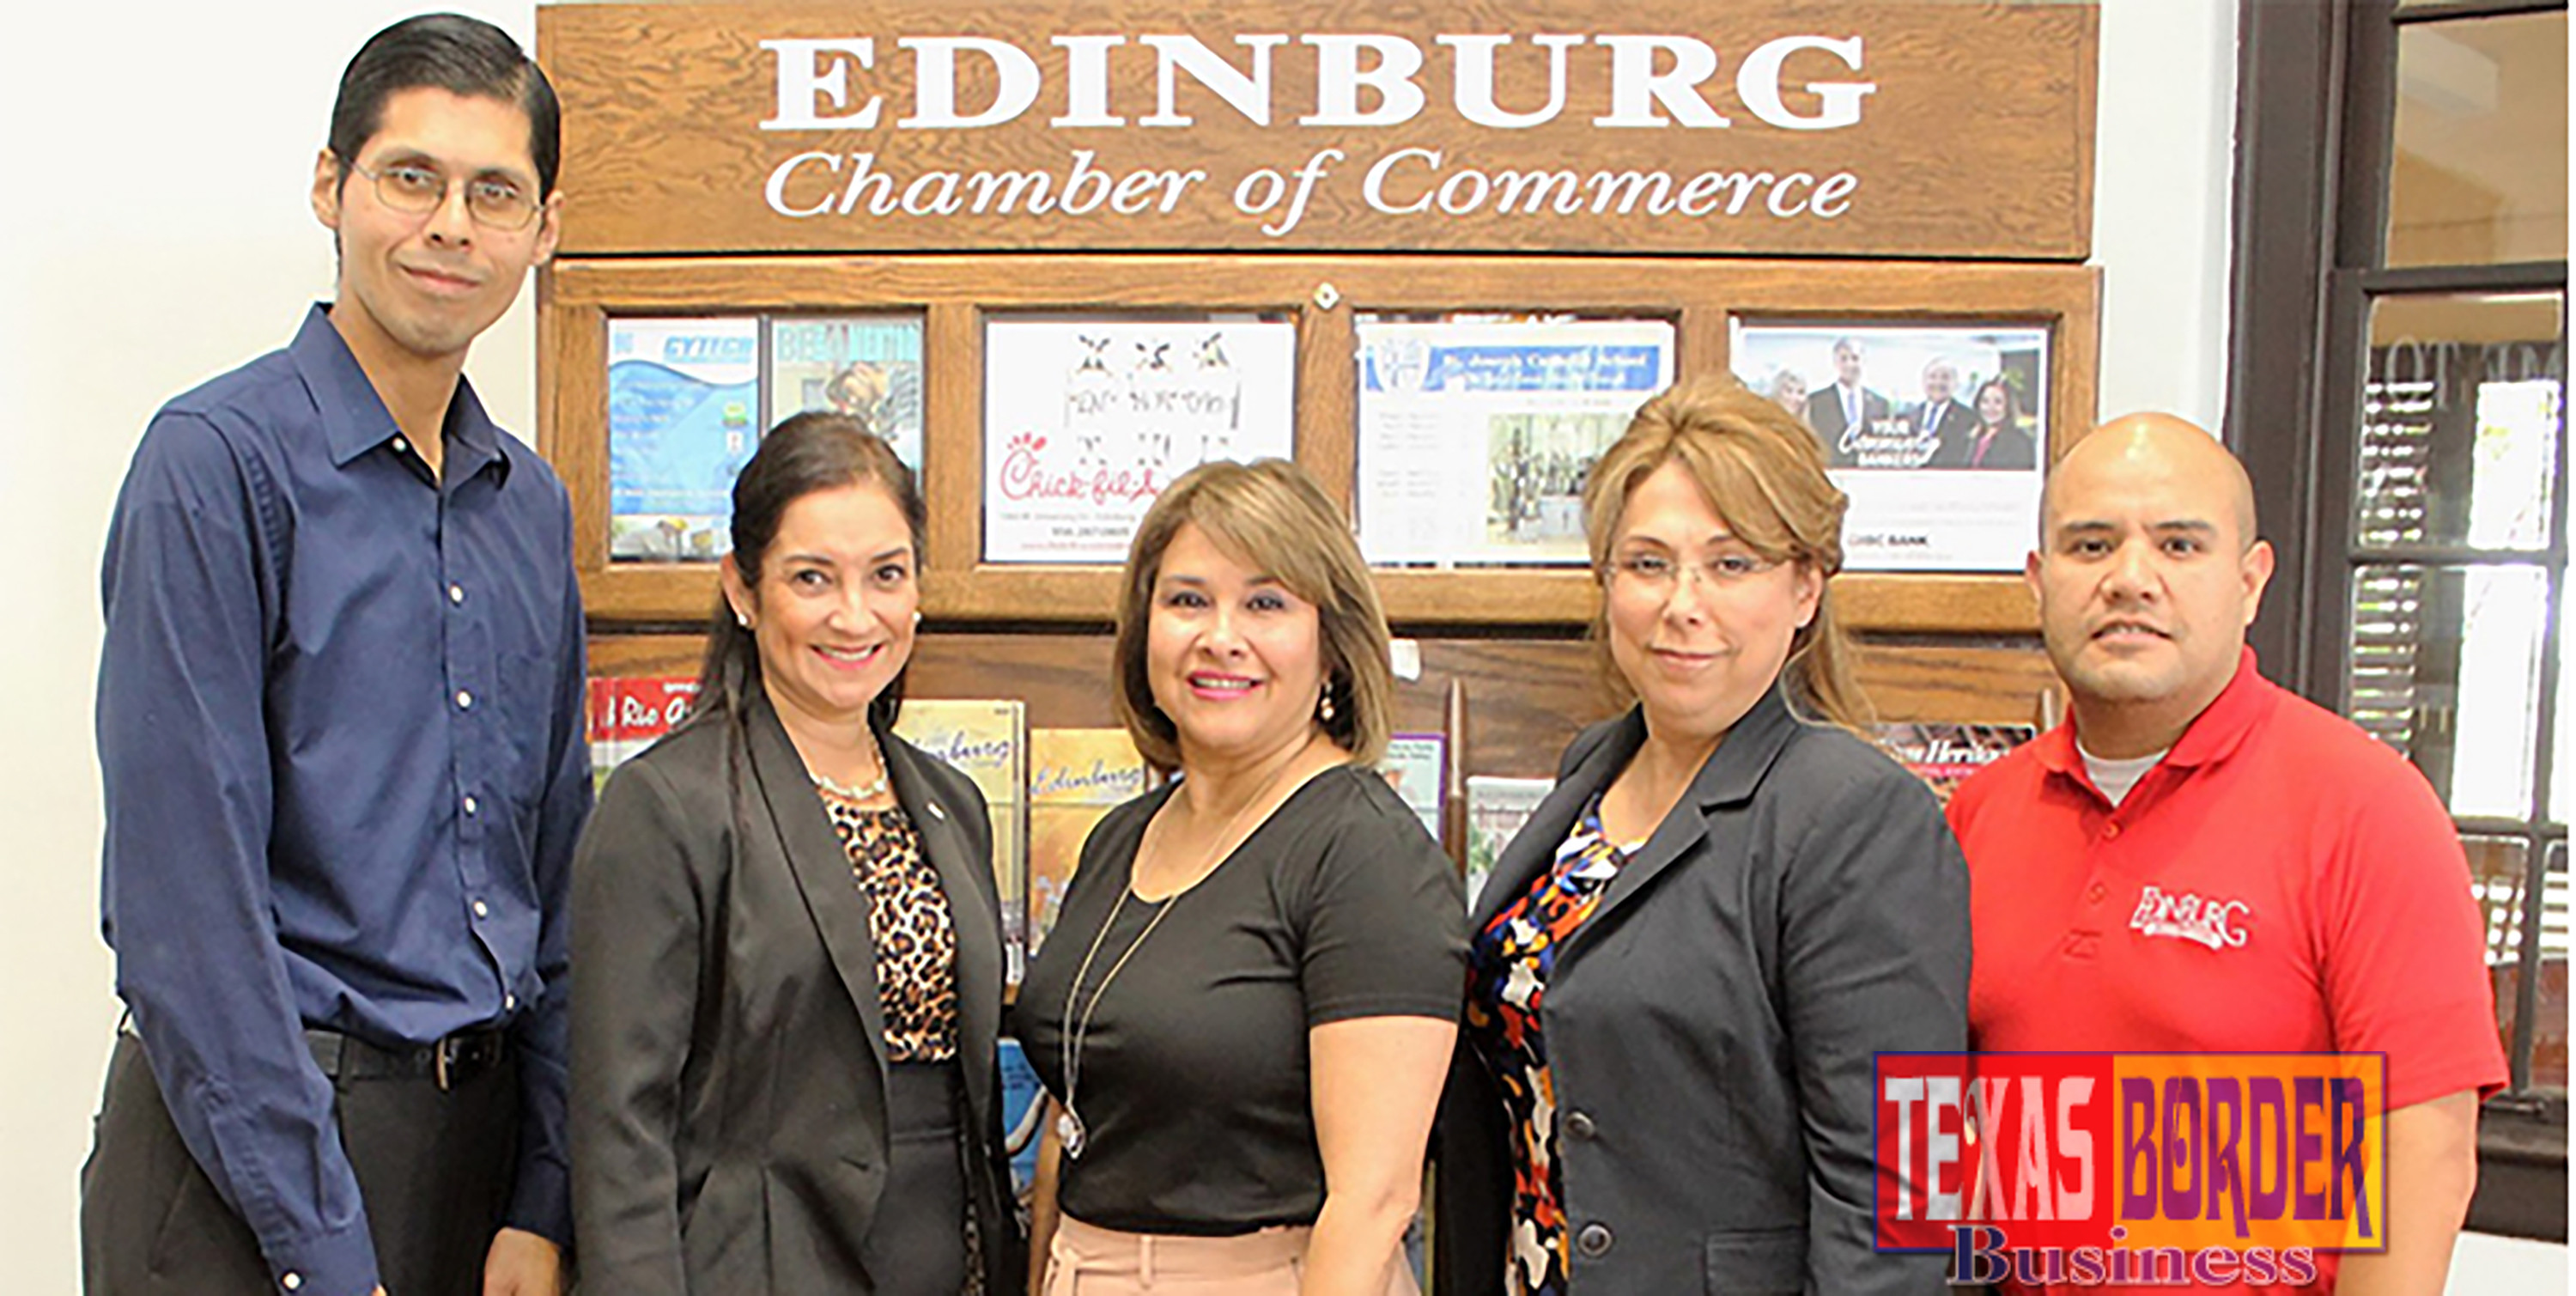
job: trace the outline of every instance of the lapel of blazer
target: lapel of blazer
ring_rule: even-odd
[[[1481,933],[1505,907],[1519,899],[1551,863],[1584,806],[1622,770],[1643,739],[1645,732],[1640,710],[1632,707],[1627,714],[1609,723],[1592,746],[1557,783],[1506,846],[1479,895],[1469,932]]]
[[[1704,810],[1748,803],[1798,725],[1787,708],[1782,685],[1775,683],[1725,736],[1688,789],[1642,847],[1622,867],[1573,941],[1603,929],[1607,919],[1677,861],[1701,852],[1711,832]]]
[[[761,803],[760,814],[774,825],[777,839],[828,953],[861,1018],[870,1051],[881,1073],[886,1064],[883,1015],[869,917],[845,850],[826,813],[805,766],[764,694],[754,701],[748,719],[751,769]]]
[[[939,794],[926,764],[930,758],[890,732],[877,733],[895,796],[913,822],[921,849],[936,871],[948,900],[958,948],[955,966],[961,1060],[974,1063],[962,1067],[966,1081],[980,1102],[989,1074],[979,1050],[988,1050],[998,1033],[1003,955],[1000,940],[997,892],[988,859],[972,851],[970,836],[958,816],[970,809],[947,803]]]

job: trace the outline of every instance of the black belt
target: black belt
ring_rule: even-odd
[[[308,1028],[304,1033],[315,1060],[325,1075],[337,1079],[388,1078],[433,1080],[441,1091],[450,1090],[497,1066],[507,1054],[507,1035],[501,1028],[480,1028],[456,1032],[434,1043],[390,1048],[337,1032]]]

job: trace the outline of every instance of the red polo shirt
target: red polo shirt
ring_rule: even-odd
[[[2490,1094],[2508,1079],[2484,959],[2484,930],[2463,852],[2446,809],[2413,765],[2347,721],[2262,679],[2249,648],[2232,681],[2116,809],[2089,781],[2069,721],[1966,780],[1948,808],[1971,871],[1974,954],[1969,1018],[1973,1046],[1984,1051],[2385,1052],[2392,1110],[2470,1088]]]

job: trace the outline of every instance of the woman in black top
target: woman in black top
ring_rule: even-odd
[[[1001,1135],[996,1044],[1002,1004],[1002,942],[984,802],[968,778],[890,733],[914,636],[923,505],[910,472],[884,443],[845,415],[798,414],[767,436],[733,489],[732,539],[695,716],[611,778],[574,861],[571,1131],[577,1244],[584,1288],[624,1296],[755,1293],[926,1296],[1018,1292],[1022,1260]]]
[[[1110,813],[1089,838],[1059,922],[1022,984],[1013,1023],[1052,1098],[1036,1189],[1034,1292],[1114,1293],[1189,1277],[1234,1295],[1410,1292],[1398,1242],[1417,1205],[1422,1158],[1463,984],[1462,899],[1453,869],[1371,765],[1389,737],[1393,688],[1384,620],[1348,527],[1302,469],[1270,461],[1208,464],[1175,481],[1142,520],[1124,576],[1115,645],[1116,705],[1144,756],[1182,777]]]
[[[1861,708],[1827,583],[1840,565],[1844,496],[1827,477],[1821,447],[1789,413],[1728,379],[1658,395],[1598,462],[1584,492],[1589,547],[1603,594],[1597,633],[1632,709],[1575,737],[1548,796],[1499,858],[1474,916],[1464,1042],[1441,1118],[1437,1283],[1453,1296],[1611,1296],[1697,1292],[1865,1295],[1943,1291],[1943,1257],[1873,1250],[1873,1053],[1963,1050],[1969,961],[1968,873],[1932,794],[1849,727]]]

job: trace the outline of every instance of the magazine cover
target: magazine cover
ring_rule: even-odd
[[[1028,731],[1028,945],[1031,955],[1038,951],[1060,908],[1065,890],[1079,863],[1082,846],[1093,826],[1113,807],[1147,789],[1149,771],[1123,728],[1093,729],[1032,729]]]
[[[730,491],[735,477],[758,443],[759,320],[740,318],[624,318],[609,320],[608,406],[610,477],[610,555],[613,560],[715,561],[729,548]]]
[[[1502,851],[1530,815],[1554,788],[1553,779],[1470,776],[1466,781],[1468,843],[1465,885],[1468,908],[1473,909]]]
[[[887,442],[909,467],[922,468],[922,320],[916,316],[871,316],[816,318],[781,316],[770,320],[770,411],[767,426],[772,426],[797,413],[810,410],[830,411],[856,418]]]
[[[2034,725],[1984,725],[1945,723],[1899,723],[1874,726],[1881,747],[1925,782],[1945,805],[1962,781],[2037,735]]]
[[[690,677],[595,677],[589,680],[590,748],[595,792],[603,788],[615,767],[645,750],[685,719],[697,693],[697,681]]]
[[[1007,980],[1016,986],[1023,967],[1027,919],[1024,803],[1026,743],[1024,704],[1014,699],[906,699],[893,730],[900,736],[965,773],[984,796],[992,827],[993,867],[1004,930]]]

